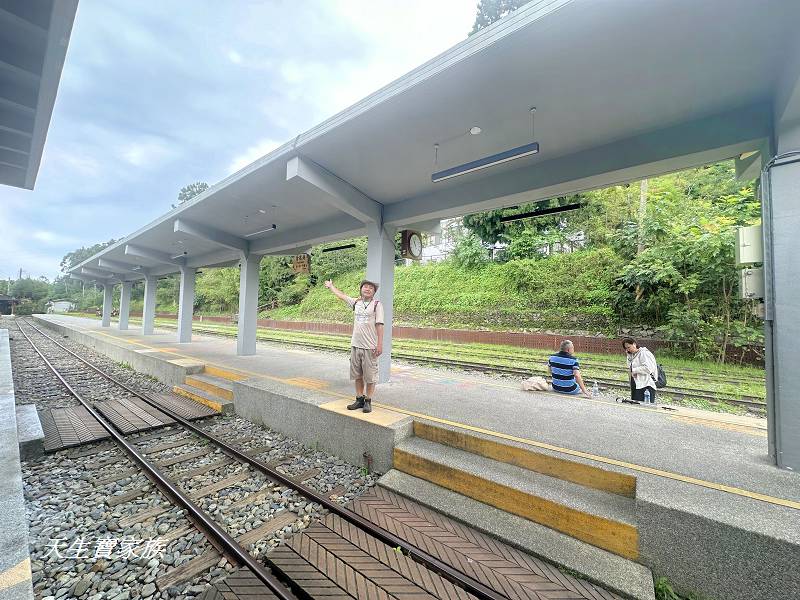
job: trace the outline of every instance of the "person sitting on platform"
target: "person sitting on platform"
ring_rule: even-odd
[[[355,381],[356,401],[347,406],[348,410],[362,409],[365,414],[372,411],[371,402],[378,376],[378,358],[382,353],[384,322],[384,310],[380,302],[374,298],[379,286],[375,283],[365,280],[360,283],[360,297],[356,299],[348,296],[336,288],[330,279],[324,285],[335,295],[350,306],[354,313],[354,326],[351,340],[350,379]]]
[[[621,341],[626,354],[627,364],[629,371],[629,376],[631,392],[631,398],[634,402],[656,404],[656,380],[658,376],[658,367],[656,359],[653,353],[645,347],[639,347],[633,338],[627,337]]]
[[[560,345],[560,352],[549,357],[548,364],[548,369],[552,377],[551,385],[553,390],[560,393],[576,395],[582,392],[586,397],[591,397],[584,384],[580,371],[579,361],[574,354],[574,345],[572,341],[568,340],[563,340]]]

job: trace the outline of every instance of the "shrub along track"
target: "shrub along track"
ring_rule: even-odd
[[[408,557],[478,598],[500,600],[505,597],[475,579],[334,501],[304,485],[302,477],[292,478],[276,470],[277,465],[261,462],[254,452],[246,453],[210,433],[209,429],[193,424],[159,405],[150,395],[136,390],[115,378],[69,349],[30,323],[24,329],[18,321],[19,330],[52,372],[75,399],[82,404],[103,427],[128,458],[155,486],[170,502],[186,511],[188,518],[230,562],[246,567],[278,598],[285,600],[309,597],[302,587],[274,566],[266,566],[247,551],[246,546],[258,540],[259,530],[248,532],[247,544],[232,536],[212,515],[197,504],[198,491],[190,480],[176,481],[162,470],[170,460],[155,463],[146,456],[147,450],[137,446],[116,430],[93,406],[93,402],[84,397],[39,349],[29,334],[45,339],[81,363],[88,370],[173,418],[182,431],[181,438],[164,443],[164,438],[159,438],[156,443],[163,451],[178,447],[182,450],[195,446],[199,449],[182,454],[208,454],[208,448],[201,448],[210,444],[228,457],[228,462],[238,462],[245,474],[240,471],[237,481],[254,476],[247,470],[251,469],[267,480],[264,488],[254,494],[272,493],[272,486],[277,485],[293,490],[312,502],[337,515],[370,536],[401,551]],[[216,493],[232,483],[229,478],[202,490],[205,496]],[[213,554],[209,566],[215,565],[219,555]],[[271,531],[270,520],[264,524],[264,532]],[[73,368],[69,376],[74,376],[77,370]],[[167,582],[171,581],[169,572],[165,576]],[[171,460],[179,463],[180,455]],[[194,487],[194,492],[187,491]]]

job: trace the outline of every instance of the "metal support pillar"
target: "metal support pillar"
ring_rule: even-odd
[[[119,316],[119,330],[127,330],[128,328],[130,305],[131,292],[132,282],[123,282],[121,286]]]
[[[110,283],[103,284],[104,295],[103,296],[102,318],[101,325],[103,327],[110,327],[110,321],[113,299],[112,297],[114,285]]]
[[[390,381],[391,365],[393,303],[394,274],[395,262],[395,239],[396,227],[382,226],[375,224],[367,224],[368,238],[367,267],[366,275],[368,279],[379,284],[379,291],[377,297],[383,305],[385,319],[383,341],[383,353],[379,359],[379,383],[384,383]]]
[[[145,284],[143,308],[142,335],[152,335],[154,330],[155,306],[156,302],[157,277],[147,275],[145,278]]]
[[[250,254],[243,254],[240,271],[239,305],[237,342],[237,355],[244,356],[256,354],[256,336],[258,309],[260,264],[262,256]]]
[[[180,343],[186,343],[191,342],[192,334],[192,328],[193,308],[195,293],[195,280],[196,268],[180,266],[180,289],[179,300],[177,341]]]
[[[800,212],[797,208],[800,195],[800,154],[794,154],[800,150],[800,120],[776,132],[777,158],[767,169],[762,184],[764,188],[764,239],[765,295],[765,335],[769,448],[773,459],[779,467],[800,471],[800,406],[797,389],[797,373],[799,365],[796,346],[800,331],[800,263],[796,260],[797,246],[797,232],[800,228]]]

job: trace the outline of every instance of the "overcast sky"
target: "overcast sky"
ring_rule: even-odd
[[[16,277],[19,269],[33,277],[58,275],[61,256],[75,248],[125,236],[170,209],[181,187],[196,180],[214,183],[464,39],[472,26],[477,0],[368,0],[271,1],[265,0],[80,0],[36,187],[32,192],[0,185],[1,278]]]

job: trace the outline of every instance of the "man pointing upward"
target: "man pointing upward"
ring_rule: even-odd
[[[366,279],[360,283],[360,297],[356,299],[348,296],[335,287],[330,279],[324,285],[335,295],[347,304],[354,311],[354,326],[351,340],[350,379],[355,381],[356,400],[346,407],[350,410],[363,409],[364,414],[372,411],[371,403],[378,374],[378,358],[382,352],[384,323],[384,312],[382,304],[374,298],[379,285]]]

